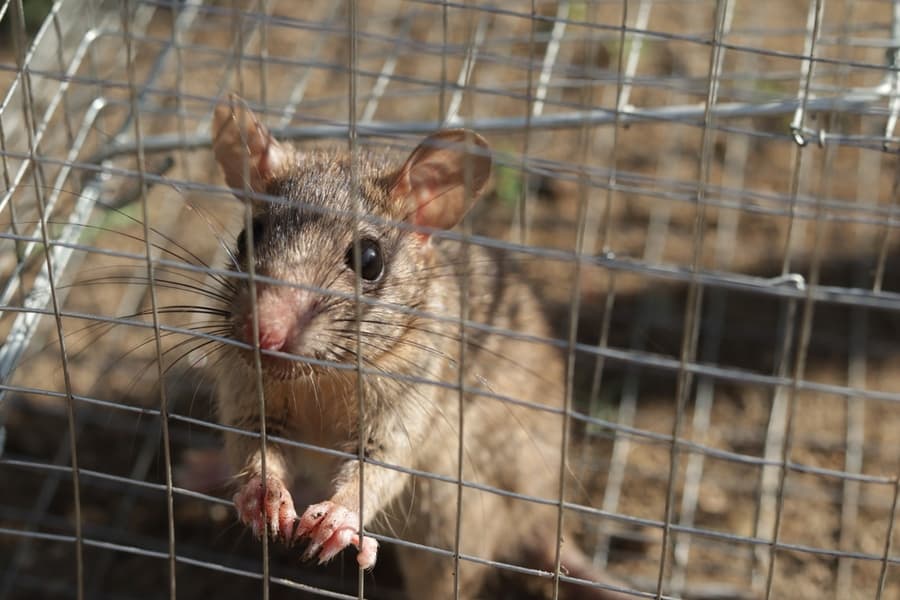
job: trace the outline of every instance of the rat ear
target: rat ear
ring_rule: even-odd
[[[418,226],[448,230],[457,224],[482,193],[490,177],[491,159],[488,145],[484,138],[471,130],[461,129],[451,129],[437,132],[429,136],[414,150],[396,176],[391,187],[391,198],[401,206],[406,220]]]
[[[241,98],[233,94],[226,101],[219,104],[215,110],[213,124],[213,150],[217,161],[223,170],[227,184],[233,188],[244,190],[246,185],[252,192],[263,193],[271,180],[288,171],[291,165],[296,162],[296,151],[278,142]],[[245,173],[250,177],[245,182]]]

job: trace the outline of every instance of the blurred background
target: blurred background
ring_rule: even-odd
[[[279,137],[303,145],[346,144],[350,110],[354,110],[361,144],[407,150],[440,125],[467,125],[487,136],[496,154],[492,191],[467,220],[472,232],[502,244],[534,284],[574,362],[572,471],[567,500],[583,509],[566,511],[597,564],[641,590],[679,597],[900,598],[900,533],[895,525],[900,455],[900,273],[897,226],[900,3],[889,0],[643,0],[458,2],[391,0],[377,2],[0,0],[0,422],[5,430],[0,458],[0,599],[77,597],[75,493],[78,489],[85,596],[92,598],[161,598],[169,595],[165,462],[160,423],[161,389],[169,402],[178,595],[252,598],[261,591],[261,546],[234,520],[229,491],[190,476],[214,461],[219,444],[200,344],[188,315],[164,315],[166,355],[158,369],[147,286],[143,207],[147,206],[152,254],[176,281],[210,282],[204,268],[221,268],[242,220],[241,206],[227,193],[209,149],[211,109],[223,94],[237,90]],[[297,553],[273,546],[271,597],[321,597],[307,586],[355,595],[357,577],[352,558],[323,569],[300,566]],[[399,580],[388,551],[366,583],[367,597],[398,598]],[[499,574],[492,597],[548,597],[539,583]],[[161,304],[185,304],[185,286],[157,286]],[[46,271],[41,212],[54,266],[52,287]],[[58,326],[66,336],[66,361],[61,360]],[[76,488],[71,467],[73,449],[80,467]]]

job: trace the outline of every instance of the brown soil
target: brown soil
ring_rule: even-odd
[[[886,239],[882,290],[900,292],[896,239],[882,211],[891,207],[895,165],[891,154],[848,146],[798,149],[788,135],[789,114],[728,120],[709,137],[709,170],[702,167],[703,129],[695,124],[644,121],[616,131],[609,125],[595,128],[586,149],[577,129],[529,131],[527,154],[538,172],[526,180],[517,171],[526,139],[522,133],[487,133],[502,165],[495,169],[495,189],[470,219],[476,233],[507,241],[518,241],[518,194],[525,186],[528,245],[572,251],[586,200],[588,256],[608,247],[618,256],[689,269],[696,255],[698,267],[736,275],[779,276],[787,254],[789,270],[826,285],[872,290]],[[806,469],[789,470],[785,481],[778,541],[789,546],[775,552],[772,598],[876,598],[895,488],[889,483],[863,482],[857,488],[843,478],[813,470],[845,471],[853,440],[847,433],[851,405],[862,405],[861,474],[889,479],[900,473],[900,387],[897,312],[820,301],[810,308],[800,299],[790,330],[795,341],[785,362],[787,376],[798,373],[797,343],[803,336],[803,316],[812,311],[802,381],[894,395],[879,399],[783,387],[792,413],[789,461]],[[684,441],[727,453],[705,456],[693,527],[716,535],[691,534],[689,559],[672,555],[672,540],[682,549],[688,534],[674,535],[664,553],[662,527],[595,516],[567,515],[582,526],[579,543],[588,550],[610,543],[610,573],[653,592],[664,554],[668,575],[684,567],[686,597],[720,588],[764,598],[768,545],[770,531],[755,531],[766,433],[776,388],[739,377],[715,380],[708,428],[695,427],[696,392],[705,380],[690,378],[678,436]],[[450,104],[466,41],[485,16],[489,32],[468,91],[460,97],[460,114],[471,118],[526,115],[530,24],[527,3],[499,3],[522,16],[448,10],[446,64],[434,46],[443,42],[440,6],[392,0],[360,4],[360,68],[358,109],[361,115],[386,56],[399,51],[394,78],[372,118],[381,121],[428,120]],[[268,121],[276,127],[290,91],[314,60],[304,101],[288,121],[292,126],[346,121],[348,110],[346,15],[340,10],[319,58],[311,55],[321,34],[306,25],[327,21],[332,3],[276,3],[266,32],[268,67],[242,60],[240,81],[227,63],[232,34],[229,3],[215,2],[186,35],[180,89],[171,63],[161,75],[140,119],[144,136],[176,132],[179,93],[186,132],[198,130],[220,90],[241,89],[248,100],[269,102]],[[86,538],[125,546],[117,550],[88,545],[84,549],[86,590],[95,597],[152,598],[167,596],[165,472],[157,417],[76,401],[82,520]],[[673,520],[679,521],[691,451],[679,450],[670,478],[671,445],[655,435],[671,436],[677,416],[679,372],[611,359],[604,362],[599,397],[590,398],[595,355],[576,353],[574,408],[596,419],[619,421],[622,397],[637,385],[634,430],[615,514],[664,522],[670,482]],[[162,386],[173,414],[210,422],[210,383],[185,355],[159,385],[151,329],[65,318],[70,376],[74,393],[125,407],[159,408]],[[57,394],[12,392],[5,397],[6,445],[0,468],[0,528],[70,535],[75,521],[71,476],[14,462],[69,465],[65,401]],[[686,282],[610,270],[587,261],[579,270],[578,342],[595,348],[608,319],[608,348],[680,359],[690,290]],[[735,50],[726,53],[720,102],[760,102],[796,96],[807,8],[804,2],[764,0],[765,7],[738,4],[729,43],[773,51],[766,56]],[[217,235],[228,243],[240,228],[240,206],[227,195],[192,189],[184,182],[222,184],[207,149],[148,154],[150,172],[170,156],[175,162],[146,193],[150,224],[211,265],[225,263]],[[697,350],[698,362],[743,374],[770,376],[778,371],[788,301],[765,289],[731,290],[703,287]],[[573,4],[545,114],[562,113],[586,105],[613,107],[621,5]],[[697,104],[706,100],[709,45],[674,37],[646,38],[630,103],[641,107]],[[173,504],[177,554],[253,573],[260,571],[260,544],[235,524],[230,506],[178,493]],[[74,596],[74,545],[66,540],[23,541],[3,530],[0,541],[0,598],[61,598]],[[85,285],[90,278],[146,272],[143,261],[90,253],[62,283],[73,283],[66,310],[109,317],[149,307],[149,298],[133,285]],[[887,37],[890,3],[846,1],[825,8],[822,55],[880,65],[884,50],[836,43],[843,23],[857,26],[857,37]],[[570,500],[602,508],[615,435],[610,426],[577,424]],[[93,65],[78,73],[103,79],[103,88],[76,81],[67,97],[77,118],[99,92],[125,104],[111,108],[85,142],[80,161],[105,144],[125,119],[128,97],[123,67]],[[569,336],[575,266],[572,261],[516,256],[546,301],[559,340]],[[57,392],[65,390],[55,325],[48,317],[12,380],[13,385]],[[259,579],[181,561],[176,579],[180,598],[256,597]],[[272,576],[354,594],[357,580],[351,557],[321,569],[298,565],[298,552],[272,547]],[[710,3],[655,4],[647,28],[661,33],[710,36],[714,14]],[[110,231],[86,231],[80,243],[121,252],[145,253],[141,225],[105,209],[92,222]],[[182,474],[188,454],[219,447],[218,435],[200,423],[171,421],[175,471]],[[146,77],[160,48],[171,36],[172,13],[160,8],[136,45],[136,82]],[[814,83],[842,88],[877,85],[883,71],[818,64]],[[885,115],[843,117],[814,112],[806,125],[852,135],[882,131]],[[140,194],[133,177],[112,174],[104,200],[140,217]],[[371,597],[397,598],[400,582],[388,550],[366,582]],[[496,597],[542,596],[540,584],[496,581]],[[535,27],[535,86],[550,26],[540,20]],[[900,597],[900,568],[888,567],[883,598]],[[121,51],[121,37],[98,39],[96,61]],[[796,152],[801,152],[796,219],[789,215]],[[159,289],[160,305],[184,303],[184,292]],[[271,598],[307,596],[276,580]],[[61,159],[66,137],[61,133],[46,155]],[[6,336],[16,314],[0,312],[0,335]],[[78,170],[65,186],[75,193],[88,173]],[[103,477],[96,473],[145,480],[147,488]],[[62,199],[54,218],[65,219],[74,196]],[[556,15],[556,2],[537,2],[541,15]],[[816,199],[834,200],[816,223]],[[12,72],[0,69],[0,92],[5,94]],[[258,55],[259,37],[248,37],[246,53]],[[134,169],[134,158],[117,158],[114,167]],[[605,31],[578,25],[586,19],[609,26]],[[894,527],[892,556],[896,563],[900,527]],[[37,218],[27,207],[16,217],[21,223]],[[416,142],[411,137],[386,140],[407,148]],[[608,191],[610,167],[617,169],[616,188]],[[443,93],[437,83],[444,68],[449,82]],[[167,321],[187,327],[192,319],[175,316]],[[24,183],[13,201],[29,199]],[[37,266],[23,274],[27,290]],[[406,45],[394,47],[406,24]],[[838,561],[838,551],[858,553]]]

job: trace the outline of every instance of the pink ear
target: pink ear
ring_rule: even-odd
[[[402,205],[407,220],[418,226],[440,229],[449,229],[457,224],[482,193],[490,177],[491,159],[487,142],[475,132],[464,129],[453,129],[436,132],[425,139],[412,153],[397,175],[391,189],[392,199]]]
[[[252,191],[260,193],[265,192],[267,183],[287,170],[296,159],[294,150],[279,143],[240,98],[232,94],[227,102],[221,103],[215,109],[213,128],[213,148],[215,156],[224,173],[227,184],[231,187],[243,190],[247,186]],[[245,182],[245,174],[250,177]]]

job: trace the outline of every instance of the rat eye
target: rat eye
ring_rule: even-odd
[[[252,223],[252,227],[254,246],[255,248],[259,243],[259,241],[263,235],[264,231],[264,223],[261,217],[258,216],[253,218]],[[237,239],[237,244],[239,252],[246,255],[246,244],[247,238],[246,229],[242,230]]]
[[[380,245],[376,240],[369,238],[364,238],[359,241],[360,247],[360,276],[367,281],[374,281],[380,278],[384,269],[384,262]],[[351,243],[347,250],[345,257],[345,262],[349,268],[354,269],[355,264],[354,249],[354,245]]]

